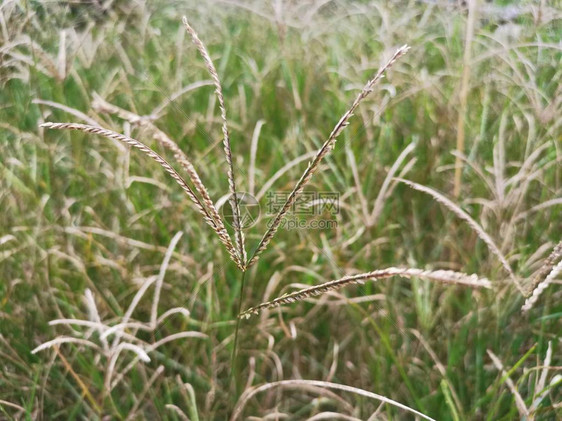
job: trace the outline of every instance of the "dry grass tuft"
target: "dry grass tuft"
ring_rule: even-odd
[[[76,336],[75,327],[83,327],[88,329],[79,337],[61,335],[34,348],[31,352],[34,354],[54,347],[58,350],[58,345],[70,343],[80,346],[87,347],[95,351],[98,357],[102,357],[106,360],[103,393],[109,393],[139,361],[146,363],[151,361],[149,354],[166,344],[184,338],[192,338],[207,339],[207,335],[198,331],[184,331],[168,335],[163,338],[152,343],[147,343],[136,335],[138,331],[155,332],[167,322],[168,318],[176,314],[182,314],[185,318],[190,318],[190,311],[183,307],[170,308],[158,317],[158,306],[165,275],[174,250],[183,233],[179,231],[172,239],[160,268],[158,276],[148,278],[134,296],[127,310],[118,323],[102,321],[92,291],[86,288],[84,300],[88,311],[89,320],[75,319],[56,319],[49,322],[50,326],[63,325],[71,328]],[[152,302],[150,320],[145,323],[130,320],[138,305],[148,290],[154,283],[155,287]],[[129,351],[136,355],[125,367],[119,370],[117,362],[123,351]],[[115,337],[112,342],[107,339],[111,336]],[[94,338],[93,332],[97,333]]]

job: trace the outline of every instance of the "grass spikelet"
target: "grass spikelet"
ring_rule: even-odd
[[[551,270],[543,281],[539,283],[533,291],[531,297],[527,298],[522,308],[522,312],[526,312],[530,310],[538,300],[543,291],[555,280],[562,271],[562,260],[560,260]]]
[[[265,250],[281,224],[282,219],[287,213],[301,192],[317,170],[322,159],[334,149],[337,138],[342,131],[349,125],[349,120],[358,106],[372,91],[376,83],[383,78],[385,72],[401,57],[407,53],[410,47],[405,45],[398,49],[387,63],[379,69],[375,75],[364,87],[355,99],[350,107],[340,119],[327,139],[317,153],[289,195],[286,201],[274,219],[269,228],[264,235],[247,264],[247,268],[251,266],[258,260],[261,253]]]
[[[447,270],[437,270],[433,271],[414,268],[399,268],[391,267],[388,268],[360,274],[348,276],[308,288],[285,294],[273,300],[266,302],[242,312],[239,316],[248,318],[252,315],[258,314],[261,310],[268,309],[303,300],[309,297],[320,295],[324,293],[342,288],[349,285],[362,283],[368,280],[375,280],[387,278],[395,276],[400,276],[408,278],[417,277],[449,284],[454,284],[479,288],[491,288],[491,284],[488,279],[479,277],[475,274],[469,275],[464,273]]]
[[[477,222],[467,213],[456,204],[439,192],[433,189],[411,181],[399,178],[395,179],[406,184],[411,188],[430,195],[439,203],[443,204],[445,206],[460,218],[467,222],[468,224],[478,236],[488,247],[492,253],[496,255],[521,293],[523,293],[523,290],[512,269],[507,260],[493,240]]]
[[[217,234],[235,263],[242,269],[243,265],[238,256],[225,230],[221,230],[213,218],[191,188],[168,162],[158,154],[140,141],[116,132],[98,127],[83,124],[71,123],[56,123],[48,122],[40,125],[41,127],[59,130],[75,130],[98,135],[117,140],[140,150],[161,165],[180,186],[195,205],[199,212],[203,215],[204,219],[213,229]]]
[[[545,260],[543,264],[533,278],[531,282],[527,296],[529,296],[534,292],[537,287],[546,277],[551,272],[558,261],[562,259],[562,241],[560,241],[553,249],[551,253]]]
[[[215,93],[218,99],[222,123],[223,143],[225,156],[228,167],[227,174],[231,196],[230,198],[233,211],[233,222],[235,233],[235,239],[242,263],[246,261],[246,253],[244,243],[244,238],[242,230],[240,218],[239,201],[234,176],[232,157],[232,153],[227,123],[226,110],[222,88],[218,74],[210,56],[205,46],[198,36],[195,30],[190,26],[185,15],[182,19],[184,25],[192,40],[205,62],[208,71],[215,86]]]

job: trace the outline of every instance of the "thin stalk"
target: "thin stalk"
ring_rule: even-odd
[[[236,362],[238,342],[239,332],[240,322],[241,324],[241,318],[237,316],[236,325],[235,330],[234,343],[231,356],[231,367],[229,384],[233,381],[235,382],[238,376],[238,366]],[[241,311],[245,285],[245,279],[246,271],[243,271],[242,273],[238,303],[237,310],[236,314],[239,315]],[[236,382],[235,384],[235,390],[236,388]]]
[[[470,72],[471,50],[474,34],[474,25],[478,0],[471,0],[468,4],[468,13],[465,40],[465,46],[463,60],[463,69],[459,97],[460,102],[457,123],[457,131],[456,148],[460,153],[464,153],[465,145],[465,123],[470,77]],[[453,197],[458,198],[460,194],[462,170],[462,160],[457,156],[455,162],[454,187]]]

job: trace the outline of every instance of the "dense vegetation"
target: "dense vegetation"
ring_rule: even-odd
[[[409,419],[413,414],[368,395],[375,392],[435,419],[561,419],[562,305],[555,247],[562,239],[562,61],[560,27],[562,11],[547,2],[479,2],[475,11],[455,2],[377,1],[208,1],[168,2],[118,1],[109,3],[3,1],[0,18],[0,418],[61,419],[226,419],[233,415],[269,419]],[[237,188],[255,195],[261,205],[261,220],[245,232],[248,252],[254,250],[268,226],[267,192],[289,192],[358,92],[401,44],[412,47],[363,102],[305,190],[340,194],[336,228],[280,230],[266,251],[246,273],[242,310],[286,293],[350,275],[392,267],[453,270],[488,278],[492,288],[475,288],[423,279],[394,277],[335,290],[240,319],[237,357],[232,360],[242,272],[182,191],[159,165],[137,150],[92,134],[38,128],[45,121],[96,124],[142,141],[173,163],[175,158],[155,140],[154,126],[176,141],[194,165],[214,202],[224,202],[229,192],[219,108],[206,65],[180,21],[186,15],[213,59],[224,90]],[[527,297],[550,272],[552,281],[527,311],[521,311]],[[36,347],[58,337],[94,342],[97,349],[82,342],[61,343],[32,354]],[[124,322],[133,323],[109,333],[95,327],[101,320],[107,328]],[[411,188],[396,176],[430,188],[430,193]],[[438,191],[458,207],[435,200]],[[72,324],[49,320],[76,319]]]

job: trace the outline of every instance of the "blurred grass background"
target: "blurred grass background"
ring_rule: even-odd
[[[210,79],[202,62],[179,19],[185,14],[209,49],[224,86],[239,190],[248,191],[251,138],[261,119],[255,174],[257,192],[282,166],[297,160],[268,190],[289,192],[307,164],[306,154],[319,148],[361,87],[398,46],[407,43],[413,48],[362,106],[308,190],[340,192],[338,229],[281,231],[256,266],[248,272],[244,308],[281,294],[293,283],[311,285],[353,273],[394,266],[453,269],[489,277],[495,288],[487,292],[396,278],[360,286],[262,314],[243,323],[240,342],[241,377],[235,381],[238,394],[252,386],[287,379],[326,380],[378,393],[439,419],[516,419],[521,415],[505,372],[536,419],[555,420],[562,415],[560,384],[562,309],[560,287],[552,284],[529,314],[520,312],[524,300],[493,255],[466,224],[428,196],[393,183],[375,222],[367,219],[391,166],[410,143],[416,144],[395,173],[452,197],[458,114],[462,114],[466,135],[460,196],[453,199],[488,231],[525,284],[562,237],[562,116],[560,3],[547,1],[477,2],[469,62],[465,54],[467,6],[454,1],[222,1],[150,2],[121,0],[108,3],[5,1],[1,2],[0,94],[0,417],[39,419],[145,418],[182,419],[170,404],[192,419],[226,419],[239,398],[227,384],[240,275],[219,243],[180,190],[157,165],[144,156],[99,137],[73,132],[45,132],[37,127],[43,121],[83,121],[85,116],[113,130],[131,135],[157,149],[156,143],[136,126],[96,106],[95,96],[144,117],[165,104],[155,124],[183,147],[216,201],[229,191],[221,145],[220,119],[212,88],[205,83],[166,103],[185,86]],[[174,316],[157,332],[139,336],[149,342],[186,329],[207,333],[208,339],[181,339],[159,348],[150,363],[136,365],[107,398],[103,396],[104,368],[94,352],[71,344],[33,355],[29,351],[59,334],[78,336],[87,329],[47,325],[54,318],[89,319],[83,298],[86,287],[93,291],[102,320],[117,322],[144,280],[157,274],[170,239],[180,230],[184,232],[166,274],[160,310],[184,305],[191,317]],[[306,419],[327,412],[365,419],[411,419],[397,408],[348,394],[298,388],[267,391],[248,401],[244,414],[271,419]],[[256,246],[268,222],[264,218],[246,234],[249,250]],[[466,109],[460,108],[461,74],[469,66]],[[146,320],[152,303],[147,299],[135,310],[135,320]],[[551,389],[541,396],[536,383],[543,372]],[[498,371],[486,350],[498,356],[507,372]],[[553,351],[548,370],[543,369],[549,343]],[[132,358],[123,354],[120,367]],[[160,365],[165,368],[148,383]]]

